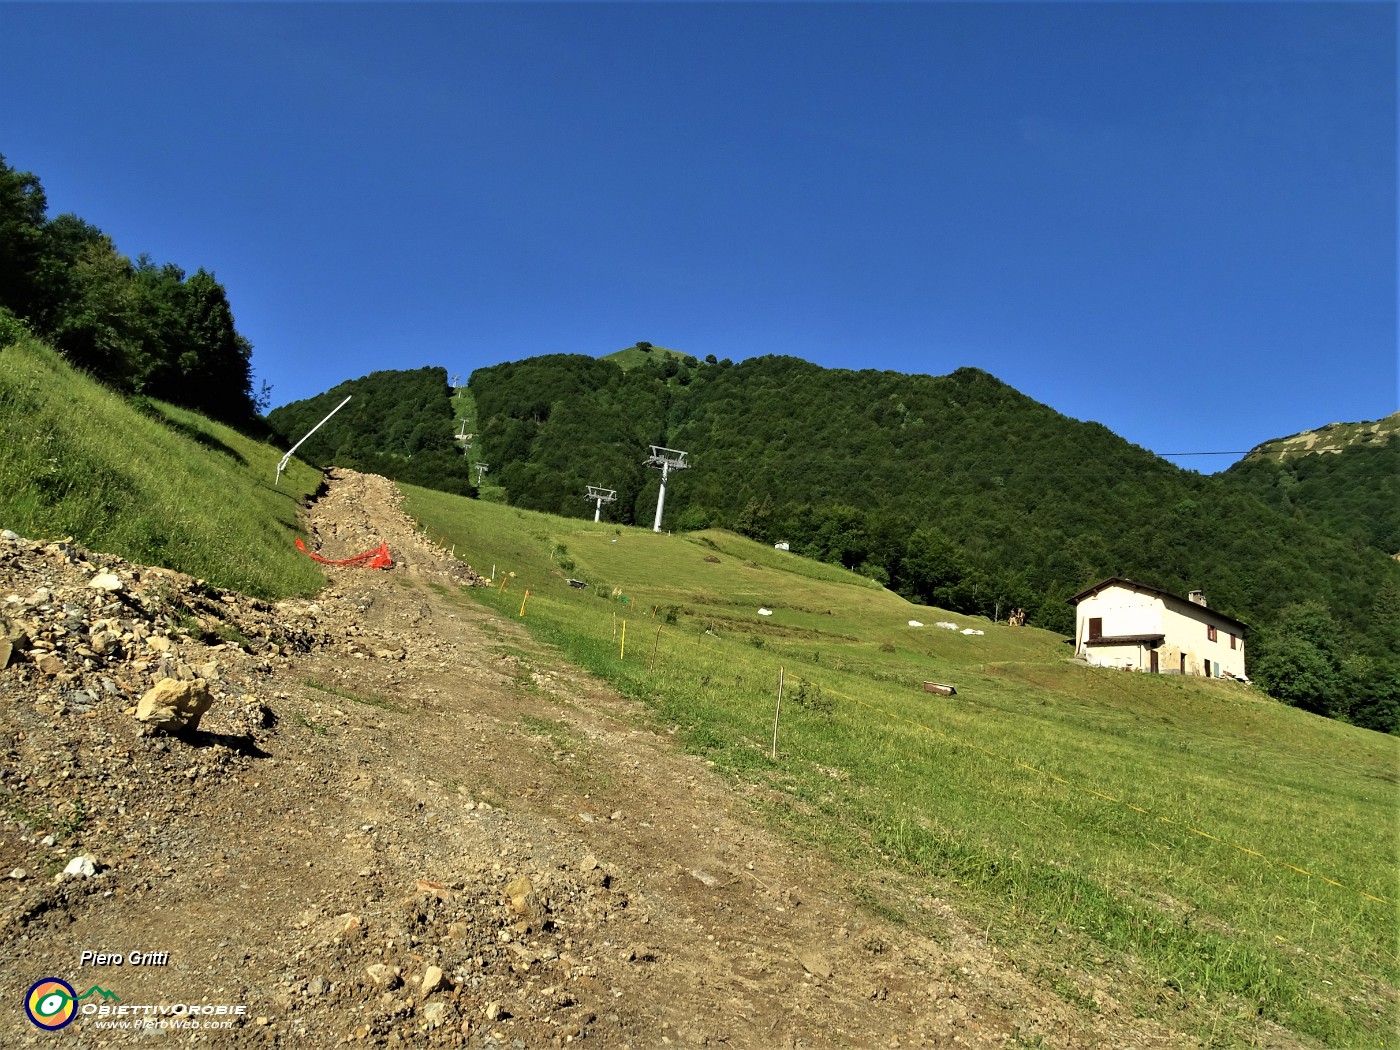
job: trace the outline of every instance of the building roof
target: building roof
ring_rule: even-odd
[[[1158,597],[1172,599],[1189,607],[1201,609],[1210,614],[1215,619],[1244,628],[1250,627],[1247,623],[1216,610],[1190,601],[1190,599],[1152,586],[1139,583],[1126,578],[1114,577],[1105,580],[1068,599],[1068,604],[1075,605],[1114,585]]]

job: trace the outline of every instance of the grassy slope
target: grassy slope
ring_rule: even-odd
[[[477,568],[519,574],[483,599],[514,616],[528,586],[526,625],[651,707],[691,747],[759,790],[755,795],[793,835],[847,857],[859,891],[878,909],[918,923],[918,903],[893,894],[883,873],[894,868],[973,915],[1029,970],[1074,1002],[1089,1003],[1095,977],[1113,975],[1115,995],[1217,1043],[1248,1041],[1261,1015],[1321,1044],[1387,1046],[1396,1022],[1395,803],[1400,741],[1280,706],[1235,683],[1137,675],[1073,665],[1061,637],[915,607],[855,576],[723,533],[665,536],[409,490],[407,506],[429,532],[466,551]],[[776,763],[769,759],[778,667],[789,676]],[[953,682],[960,696],[943,700],[920,691],[920,680]],[[931,626],[941,618],[988,632],[972,638]],[[587,580],[588,590],[570,589],[564,576]]]
[[[1246,456],[1246,460],[1266,459],[1275,462],[1282,462],[1305,455],[1341,452],[1347,448],[1384,443],[1400,431],[1400,411],[1380,420],[1329,424],[1320,428],[1266,441],[1254,447]]]
[[[274,488],[275,466],[282,453],[192,412],[157,404],[148,416],[117,395],[74,371],[47,346],[23,337],[0,350],[0,526],[32,538],[72,537],[89,548],[183,571],[221,586],[266,598],[314,591],[324,585],[324,575],[292,545],[301,504],[321,483],[321,474],[295,460]]]
[[[625,371],[639,367],[649,361],[654,360],[662,360],[666,357],[672,357],[680,360],[687,356],[685,353],[659,346],[653,346],[649,352],[640,350],[635,345],[604,356],[600,359],[615,363]]]
[[[488,472],[478,475],[475,465],[486,460],[480,432],[481,422],[474,398],[468,386],[464,384],[458,388],[452,400],[454,423],[454,432],[460,432],[462,419],[468,420],[467,432],[473,435],[472,446],[467,455],[472,471],[472,480],[476,482],[479,476],[478,492],[479,498],[486,501],[502,503],[506,502],[506,491],[493,481],[489,470],[490,464],[487,460]]]

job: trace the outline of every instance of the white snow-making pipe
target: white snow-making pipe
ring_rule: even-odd
[[[275,484],[280,484],[280,478],[293,454],[302,444],[349,401],[353,395],[349,395],[309,431],[282,457],[277,466]]]

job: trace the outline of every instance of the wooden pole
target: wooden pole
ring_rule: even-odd
[[[654,642],[653,650],[650,659],[648,667],[648,674],[653,669],[659,643],[659,639],[661,632],[661,625],[658,625]]]
[[[772,758],[775,762],[777,757],[776,751],[779,717],[784,684],[784,668],[780,667],[780,675],[779,679],[777,700],[774,719],[772,753]]]
[[[622,622],[621,635],[620,660],[625,660],[625,639],[627,622],[625,618]]]
[[[524,594],[518,616],[523,618],[525,611],[526,603],[531,592],[527,587]]]

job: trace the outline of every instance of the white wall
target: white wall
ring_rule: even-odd
[[[1167,642],[1186,654],[1188,673],[1206,674],[1205,663],[1218,664],[1220,673],[1227,672],[1237,677],[1245,677],[1244,639],[1236,634],[1235,648],[1231,648],[1230,637],[1238,628],[1213,615],[1209,609],[1187,602],[1167,601],[1165,605],[1164,625]],[[1216,627],[1216,638],[1213,642],[1208,637],[1207,626]]]
[[[1231,647],[1231,634],[1239,629],[1207,608],[1183,599],[1165,599],[1115,584],[1078,603],[1076,621],[1076,652],[1106,666],[1149,667],[1141,646],[1086,646],[1089,637],[1088,622],[1091,617],[1102,617],[1102,632],[1105,637],[1160,634],[1166,637],[1158,649],[1159,671],[1181,671],[1184,656],[1184,673],[1195,675],[1226,673],[1241,677],[1246,675],[1243,638],[1236,633],[1234,647]],[[1216,627],[1216,640],[1208,639],[1207,626]]]
[[[1089,636],[1088,619],[1101,616],[1103,622],[1103,635],[1109,636],[1156,634],[1165,633],[1162,622],[1162,602],[1158,598],[1114,585],[1079,603],[1077,610],[1076,645],[1081,652]]]

